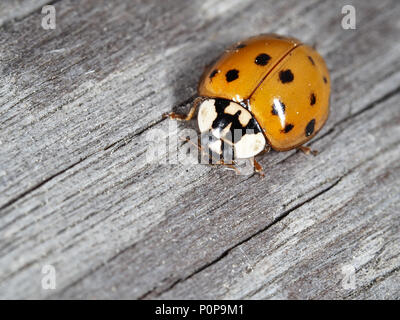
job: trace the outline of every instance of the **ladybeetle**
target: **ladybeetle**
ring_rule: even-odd
[[[270,146],[276,151],[285,151],[298,148],[308,153],[311,149],[301,146],[308,141],[322,128],[328,117],[329,112],[330,82],[329,72],[323,59],[315,50],[296,39],[272,34],[267,34],[250,38],[237,44],[226,52],[209,68],[204,73],[198,87],[199,95],[187,116],[171,113],[167,116],[175,119],[190,120],[198,107],[198,125],[202,134],[207,133],[213,138],[206,144],[212,151],[222,156],[227,145],[231,146],[235,159],[251,158]],[[235,140],[235,131],[243,133]],[[255,162],[258,171],[262,168]]]

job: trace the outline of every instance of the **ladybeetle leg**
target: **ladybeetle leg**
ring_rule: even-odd
[[[265,177],[265,175],[262,167],[254,158],[254,166],[255,172],[257,172],[261,177]]]
[[[189,114],[178,114],[174,112],[166,113],[165,113],[161,116],[164,118],[168,118],[180,121],[190,121],[194,116],[198,107],[198,106],[203,99],[204,98],[199,97],[195,99],[193,104],[188,113]]]
[[[303,153],[307,155],[312,154],[314,156],[315,156],[319,153],[318,152],[317,150],[313,150],[309,147],[304,146],[300,146],[299,148],[298,146],[298,150],[302,151]]]

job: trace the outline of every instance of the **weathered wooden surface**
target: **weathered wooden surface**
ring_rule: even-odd
[[[2,1],[0,15],[0,292],[0,298],[293,298],[386,298],[400,298],[400,110],[399,106],[400,90],[400,3],[396,0],[352,1],[357,13],[357,30],[342,30],[341,25],[343,1],[121,1],[53,1],[57,11],[57,29],[42,30],[40,6],[51,1]],[[228,44],[261,32],[274,32],[295,36],[308,43],[315,43],[330,68],[333,85],[330,117],[325,127],[309,145],[321,152],[315,158],[296,152],[270,153],[258,158],[267,173],[263,180],[258,175],[240,176],[222,168],[199,165],[148,163],[146,156],[151,144],[146,137],[156,130],[174,142],[177,133],[167,131],[173,123],[160,117],[164,112],[187,109],[183,104],[195,95],[196,84],[202,71]],[[56,290],[42,290],[42,266],[52,264],[56,270]],[[355,289],[344,288],[342,266],[355,267]],[[186,126],[179,123],[178,132]]]

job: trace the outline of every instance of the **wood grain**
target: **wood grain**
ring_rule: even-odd
[[[257,299],[262,298],[399,299],[400,119],[400,50],[398,17],[400,13],[398,1],[353,1],[357,14],[357,30],[343,30],[341,25],[343,1],[199,1],[56,1],[57,25],[56,30],[43,30],[38,2],[25,0],[24,7],[31,8],[14,20],[11,2],[4,2],[0,16],[0,143],[0,298],[161,298]],[[325,127],[309,145],[321,152],[315,158],[295,151],[281,153],[271,152],[258,158],[267,173],[264,179],[256,175],[241,176],[223,168],[197,164],[187,165],[176,163],[177,150],[165,150],[177,140],[177,135],[187,127],[196,128],[195,124],[178,124],[162,118],[163,112],[188,110],[188,104],[195,95],[197,82],[204,68],[227,46],[248,36],[264,32],[273,32],[295,36],[308,43],[315,44],[326,60],[332,76],[331,114]],[[41,268],[47,264],[53,265],[57,273],[57,290],[43,290]],[[355,267],[355,289],[343,288],[342,266]],[[148,153],[155,150],[159,152],[155,160],[149,164]]]

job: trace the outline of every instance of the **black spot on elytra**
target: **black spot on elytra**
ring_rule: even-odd
[[[314,67],[315,65],[315,63],[312,57],[310,56],[308,56],[308,58],[312,64]]]
[[[305,131],[305,133],[306,137],[307,137],[313,134],[315,125],[315,119],[312,119],[307,125]]]
[[[255,59],[255,62],[257,65],[264,66],[268,63],[271,58],[268,54],[264,53],[259,54]]]
[[[315,105],[316,101],[316,97],[314,93],[311,93],[310,98],[310,104],[311,106]]]
[[[286,124],[285,128],[282,130],[284,133],[288,133],[289,132],[293,129],[294,125],[290,124]]]
[[[328,82],[326,77],[324,75],[323,79],[324,83],[327,83]]]
[[[286,108],[285,104],[281,101],[279,101],[280,103],[280,107],[279,105],[275,105],[275,102],[272,106],[272,111],[270,112],[274,115],[279,115],[279,110],[281,107],[282,111],[282,112],[284,115]]]
[[[294,77],[294,76],[290,69],[286,70],[282,70],[279,74],[279,77],[282,83],[289,83],[293,81]]]
[[[245,45],[247,44],[240,43],[242,44],[237,45],[236,48],[237,49],[241,49],[247,46]]]
[[[233,69],[229,70],[226,74],[226,80],[227,82],[231,82],[235,80],[239,77],[239,70]]]
[[[219,71],[220,70],[214,69],[209,76],[210,80],[211,79],[217,75]]]

